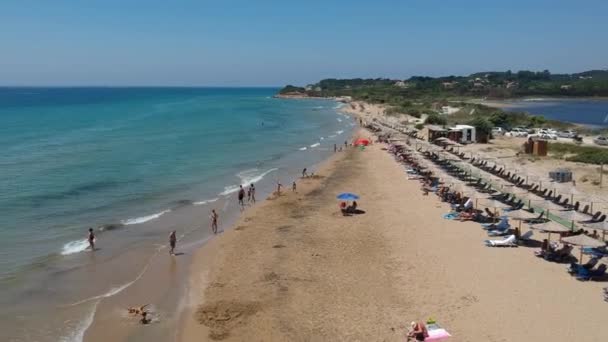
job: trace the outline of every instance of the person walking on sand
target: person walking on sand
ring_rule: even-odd
[[[249,189],[250,189],[251,197],[251,201],[255,204],[256,201],[255,196],[255,187],[253,183],[251,183]]]
[[[293,181],[292,188],[292,192],[296,192],[297,185],[295,181]]]
[[[176,235],[176,231],[174,230],[170,233],[169,238],[170,252],[169,250],[170,255],[174,255],[175,254],[174,252],[176,245],[177,240]]]
[[[95,249],[95,235],[92,228],[89,228],[88,233],[88,238],[87,238],[89,245],[90,248],[93,252]]]
[[[213,234],[217,234],[218,226],[218,222],[219,216],[215,210],[213,208],[210,216],[211,220],[211,227]]]
[[[244,200],[245,192],[242,185],[240,185],[240,188],[238,192],[238,202],[241,207],[241,210],[243,210],[245,203],[244,205]]]
[[[347,149],[348,145],[347,141],[345,141],[344,144],[344,149]]]
[[[302,178],[304,178],[308,176],[307,172],[307,168],[304,168],[302,172]]]
[[[277,184],[277,195],[280,196],[281,189],[282,185],[279,181]]]
[[[337,151],[337,144],[334,144],[334,153],[338,152]]]

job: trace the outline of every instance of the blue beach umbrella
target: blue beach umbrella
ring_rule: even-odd
[[[355,194],[351,193],[342,193],[337,196],[337,199],[350,201],[359,199],[359,196]]]

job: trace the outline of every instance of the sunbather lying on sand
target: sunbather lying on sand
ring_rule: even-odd
[[[127,309],[129,314],[135,315],[139,315],[147,311],[144,309],[150,304],[147,304],[139,307],[130,307]]]

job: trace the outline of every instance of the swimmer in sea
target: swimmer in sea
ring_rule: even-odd
[[[89,243],[89,248],[90,246],[91,250],[95,250],[95,235],[92,228],[89,228],[88,232],[88,239],[87,239]]]

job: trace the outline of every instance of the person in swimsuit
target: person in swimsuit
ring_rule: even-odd
[[[243,209],[245,204],[244,203],[245,190],[243,188],[241,184],[240,187],[238,194],[238,202],[241,207],[241,211]]]
[[[292,192],[296,192],[297,186],[296,182],[294,181],[293,180],[292,188]]]
[[[218,220],[219,216],[216,212],[215,209],[212,209],[211,216],[211,224],[212,232],[215,234],[217,234],[218,226]]]
[[[308,176],[307,172],[307,168],[304,168],[302,172],[302,177],[304,178]]]
[[[92,228],[89,228],[88,233],[88,237],[89,247],[92,249],[90,250],[95,250],[95,236]]]
[[[170,233],[169,237],[170,251],[169,250],[170,255],[174,255],[174,250],[176,246],[177,239],[176,238],[176,232],[175,230]]]
[[[247,190],[247,200],[249,204],[251,201],[251,188],[250,186]]]
[[[337,150],[337,146],[338,145],[334,144],[334,154]]]
[[[254,204],[256,202],[255,195],[255,188],[253,183],[251,183],[249,188],[250,190],[251,196],[251,200]]]
[[[413,338],[417,341],[425,341],[426,337],[428,337],[428,333],[426,329],[426,327],[423,323],[411,322],[411,329],[408,334],[408,339]]]
[[[281,189],[282,185],[279,181],[277,184],[277,195],[280,196]]]

